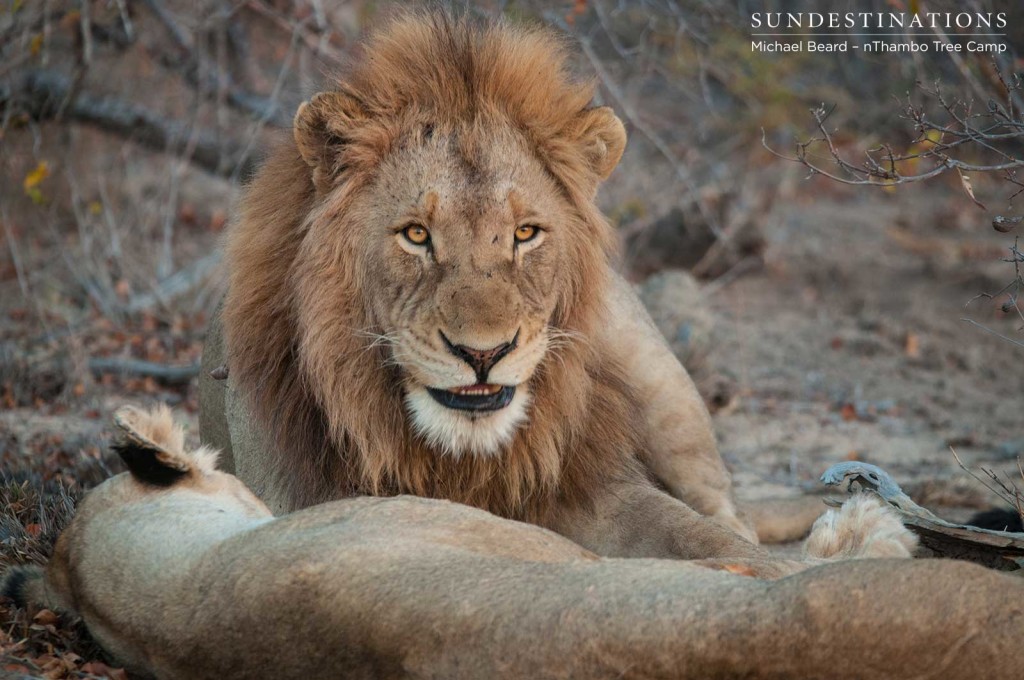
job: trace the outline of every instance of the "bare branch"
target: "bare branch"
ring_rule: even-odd
[[[177,56],[162,55],[160,59],[164,66],[181,71],[186,81],[201,92],[204,96],[215,97],[221,92],[229,105],[259,120],[268,122],[277,127],[288,127],[291,123],[291,119],[276,100],[248,92],[240,88],[232,81],[227,73],[214,71],[203,74],[190,37],[178,24],[170,13],[159,0],[142,0],[166,29],[174,44]]]
[[[124,309],[130,313],[140,312],[168,302],[195,289],[201,282],[207,278],[220,263],[222,255],[218,250],[197,260],[187,267],[178,271],[162,280],[151,292],[131,297]]]
[[[111,133],[123,136],[150,148],[160,151],[182,147],[189,141],[189,127],[177,121],[164,118],[152,111],[126,101],[94,96],[83,91],[69,103],[64,113],[65,118],[92,125]],[[0,108],[9,113],[8,109],[22,110],[38,121],[54,119],[63,101],[67,103],[71,86],[67,77],[52,71],[33,71],[24,75],[15,87],[9,89],[0,87]],[[192,163],[212,173],[230,177],[241,164],[239,175],[249,174],[254,167],[253,160],[243,158],[242,150],[235,145],[226,145],[206,133],[198,133],[190,158]]]

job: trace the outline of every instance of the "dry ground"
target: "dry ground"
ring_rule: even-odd
[[[1020,482],[1017,459],[1024,451],[1019,395],[1024,376],[1019,348],[963,320],[968,317],[1007,337],[1020,338],[1021,320],[999,311],[999,303],[975,297],[980,293],[995,293],[1014,277],[1013,266],[1001,261],[1011,241],[992,230],[983,213],[942,184],[889,194],[879,191],[841,191],[818,180],[793,185],[764,226],[768,244],[766,269],[725,286],[712,285],[709,299],[719,319],[714,370],[733,381],[737,401],[715,417],[723,453],[733,469],[741,496],[758,496],[815,484],[818,475],[832,463],[854,458],[882,465],[905,485],[940,480],[950,484],[932,484],[933,494],[945,487],[952,495],[929,499],[964,505],[993,502],[993,497],[980,494],[954,462],[951,446],[970,467],[985,466]]]

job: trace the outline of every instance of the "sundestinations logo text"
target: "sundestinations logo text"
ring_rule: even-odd
[[[926,28],[933,29],[1006,28],[1007,22],[1006,13],[932,12],[913,13],[893,12],[803,12],[793,13],[771,12],[756,12],[751,14],[751,28],[792,29],[820,29],[883,29]]]
[[[975,52],[1002,53],[1008,50],[1002,31],[1008,26],[1005,12],[795,12],[755,12],[750,15],[750,26],[752,30],[752,50],[758,52],[847,52],[854,50],[865,52]]]

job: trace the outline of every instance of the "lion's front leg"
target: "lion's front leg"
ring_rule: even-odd
[[[551,529],[600,555],[612,557],[695,559],[716,558],[745,559],[767,559],[767,552],[711,518],[703,516],[685,504],[644,481],[611,484],[597,494],[587,507],[560,507],[545,524]]]
[[[732,492],[732,479],[718,452],[710,416],[690,376],[673,354],[629,284],[618,275],[613,275],[608,298],[609,311],[608,322],[602,329],[606,345],[626,372],[631,386],[640,402],[644,427],[644,443],[640,459],[670,494],[701,514],[712,517],[749,540],[757,541],[754,530],[737,509]]]

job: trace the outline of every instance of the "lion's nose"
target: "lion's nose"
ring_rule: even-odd
[[[441,337],[448,350],[454,355],[467,363],[473,369],[479,383],[486,383],[489,371],[504,357],[517,347],[519,331],[518,330],[511,341],[489,349],[478,349],[452,343],[443,332],[439,331]]]

